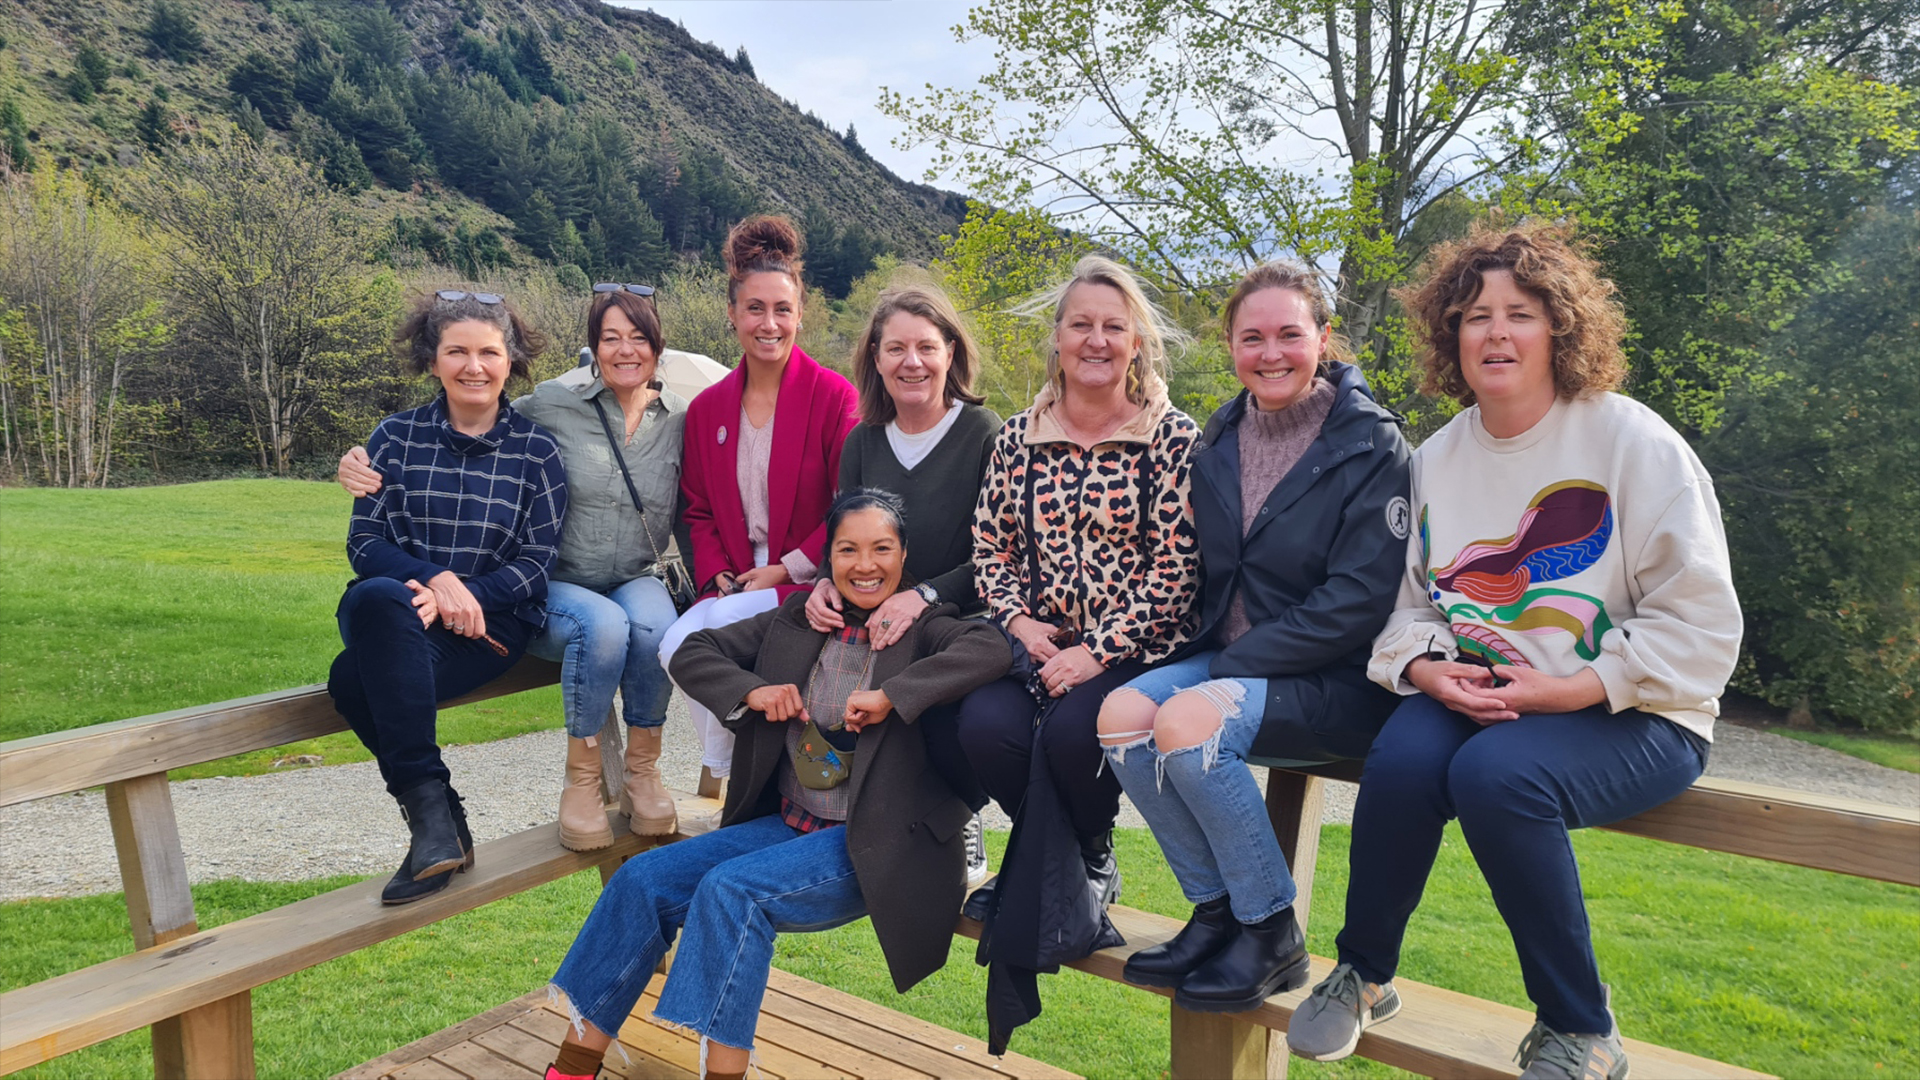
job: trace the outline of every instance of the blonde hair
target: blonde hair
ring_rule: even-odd
[[[1034,317],[1048,311],[1056,337],[1071,291],[1082,284],[1111,286],[1121,294],[1137,339],[1137,348],[1128,365],[1127,396],[1134,403],[1144,405],[1149,388],[1166,383],[1170,348],[1184,348],[1190,337],[1149,298],[1136,276],[1117,261],[1100,255],[1086,255],[1077,262],[1070,277],[1021,305],[1017,312]],[[1056,343],[1050,348],[1047,366],[1047,379],[1057,393],[1064,392],[1064,379]]]
[[[905,313],[924,318],[939,331],[953,351],[943,390],[943,401],[950,407],[956,400],[978,405],[985,399],[972,388],[980,365],[980,351],[952,302],[943,291],[930,286],[908,285],[889,287],[881,293],[853,355],[854,381],[858,391],[862,421],[879,426],[894,420],[898,410],[878,370],[877,356],[886,322],[896,314]]]

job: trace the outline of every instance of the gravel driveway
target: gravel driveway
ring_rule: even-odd
[[[390,873],[405,852],[406,831],[371,762],[291,769],[266,776],[180,781],[172,788],[190,878],[196,882],[225,879],[296,880],[339,874]],[[0,808],[0,900],[116,892],[121,886],[103,797],[95,791]],[[1920,776],[1876,765],[1840,753],[1725,722],[1717,726],[1709,775],[1920,809]],[[561,778],[565,744],[558,730],[484,744],[449,748],[445,755],[466,802],[475,839],[481,843],[553,819]],[[677,695],[669,715],[663,771],[670,786],[691,791],[700,770],[690,722]],[[1345,824],[1350,818],[1354,785],[1329,783],[1328,821]],[[988,809],[988,827],[1006,829],[1009,824],[996,808]],[[1130,805],[1123,805],[1122,826],[1144,824]]]

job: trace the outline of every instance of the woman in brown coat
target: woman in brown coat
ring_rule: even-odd
[[[840,495],[828,516],[826,563],[845,602],[845,627],[827,634],[810,628],[802,593],[760,616],[692,634],[671,661],[674,680],[724,719],[736,736],[732,777],[719,829],[630,859],[608,884],[553,983],[570,1001],[576,1024],[547,1077],[591,1076],[678,930],[686,932],[654,1014],[702,1035],[704,1076],[737,1078],[745,1072],[777,933],[826,930],[869,914],[897,989],[903,991],[944,965],[964,887],[963,829],[972,812],[931,766],[917,721],[924,712],[1005,675],[1012,658],[1003,636],[988,623],[960,620],[952,604],[938,604],[915,620],[903,640],[881,651],[868,647],[866,618],[903,584],[906,533],[899,499],[889,493],[860,489]]]

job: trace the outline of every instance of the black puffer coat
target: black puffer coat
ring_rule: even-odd
[[[1237,588],[1253,628],[1213,659],[1210,675],[1268,679],[1269,693],[1253,756],[1313,761],[1362,757],[1398,699],[1365,677],[1372,641],[1393,610],[1411,527],[1409,452],[1397,415],[1376,403],[1362,374],[1351,364],[1331,363],[1326,375],[1337,395],[1319,435],[1266,499],[1252,525],[1243,535],[1238,425],[1250,405],[1246,391],[1211,416],[1192,457],[1192,502],[1201,551],[1200,630],[1179,656],[1219,647],[1216,638]]]

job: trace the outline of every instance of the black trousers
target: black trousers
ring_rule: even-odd
[[[388,579],[368,579],[353,584],[342,599],[337,615],[345,647],[331,666],[328,688],[336,707],[375,758],[390,794],[397,796],[428,779],[451,780],[437,743],[437,703],[475,689],[510,669],[521,656],[532,629],[511,613],[488,614],[487,633],[508,648],[508,656],[499,656],[484,641],[459,636],[437,624],[425,628],[412,606],[412,592],[401,582]]]
[[[1025,792],[1034,752],[1042,754],[1076,833],[1085,839],[1112,829],[1118,813],[1121,786],[1105,764],[1097,733],[1097,719],[1104,697],[1144,671],[1146,665],[1128,660],[1073,688],[1053,705],[1045,724],[1036,730],[1035,721],[1040,709],[1019,679],[1003,678],[974,691],[960,701],[957,740],[985,792],[1011,817],[1017,816]]]

